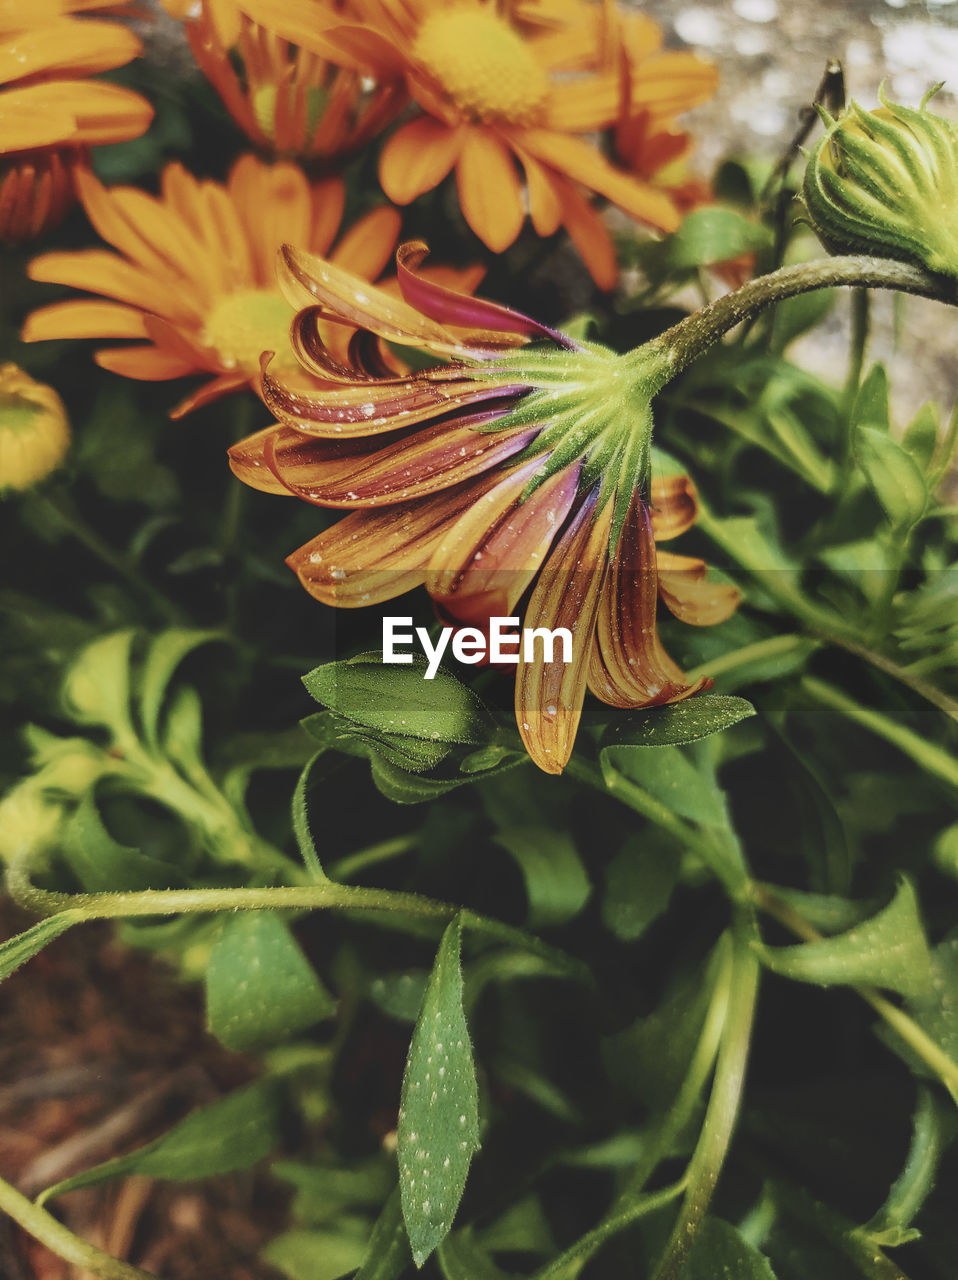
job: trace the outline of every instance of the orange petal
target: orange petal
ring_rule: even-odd
[[[121,66],[133,59],[142,51],[141,42],[131,30],[118,23],[93,19],[78,20],[64,18],[46,22],[41,27],[17,32],[0,42],[0,84],[64,71],[75,77],[94,74]]]
[[[139,137],[148,127],[153,117],[153,109],[143,97],[128,89],[101,81],[83,80],[58,80],[19,87],[4,95],[3,110],[14,109],[19,116],[35,112],[40,116],[69,113],[73,128],[59,140],[73,144],[101,145]],[[5,124],[0,150],[13,149]]]
[[[530,215],[534,227],[538,235],[544,237],[554,234],[558,229],[562,220],[562,209],[561,202],[552,171],[542,165],[526,151],[517,148],[517,153],[525,171]]]
[[[239,374],[224,374],[205,382],[194,392],[179,402],[168,414],[171,419],[178,420],[196,409],[243,387],[249,387],[249,379]]]
[[[527,148],[542,161],[566,176],[603,195],[637,219],[661,230],[672,231],[679,225],[680,217],[671,198],[660,190],[612,166],[595,147],[580,139],[542,129],[524,130],[516,136],[517,144]]]
[[[673,614],[681,621],[690,625],[705,626],[721,623],[734,613],[741,599],[740,591],[731,584],[707,581],[708,565],[700,559],[657,551],[658,587],[660,597]]]
[[[558,84],[549,98],[543,122],[546,128],[562,132],[581,133],[597,132],[612,125],[620,114],[623,103],[623,79],[617,72],[607,72]]]
[[[476,481],[424,500],[397,504],[379,511],[355,511],[295,552],[286,560],[309,593],[324,603],[346,608],[361,607],[391,599],[421,584],[433,549],[469,505],[480,500],[495,481],[483,476]]]
[[[585,502],[552,552],[538,578],[524,618],[524,628],[567,628],[572,634],[572,662],[567,665],[558,660],[546,663],[544,646],[537,643],[535,660],[527,663],[521,658],[517,673],[515,711],[520,734],[533,761],[547,773],[560,773],[571,755],[586,690],[588,668],[600,592],[606,573],[612,505],[609,501],[593,519],[594,504]]]
[[[142,313],[134,308],[114,303],[89,300],[71,300],[48,305],[31,313],[24,324],[22,335],[24,341],[56,339],[116,338],[143,338],[147,336]]]
[[[593,693],[608,705],[625,708],[658,705],[683,699],[710,685],[707,677],[689,685],[680,669],[667,654],[658,637],[656,622],[657,594],[656,553],[648,507],[636,493],[630,506],[608,576],[603,586],[597,615],[596,638],[589,669],[589,686]]]
[[[385,193],[394,203],[405,205],[436,186],[447,176],[458,159],[464,137],[464,129],[451,127],[428,116],[421,116],[400,127],[387,143],[380,157],[379,174],[380,182]]]
[[[450,487],[494,467],[520,451],[533,434],[527,427],[488,433],[477,429],[468,420],[444,422],[407,434],[384,446],[377,439],[340,441],[310,439],[297,430],[279,429],[265,445],[265,460],[279,480],[299,497],[318,505],[347,508],[380,506],[425,496]]]
[[[193,318],[191,310],[183,307],[171,291],[146,271],[107,251],[97,250],[83,250],[76,252],[51,252],[32,259],[27,268],[28,276],[34,280],[71,286],[108,297],[135,307],[186,322]]]
[[[259,491],[282,496],[292,496],[289,489],[275,475],[266,462],[266,443],[272,435],[285,429],[272,424],[237,443],[228,450],[229,464],[232,471],[242,482]]]
[[[387,205],[372,210],[363,217],[342,237],[331,256],[337,265],[366,279],[375,280],[383,271],[391,259],[401,227],[401,217],[397,210]]]
[[[562,223],[598,287],[609,292],[615,287],[617,276],[617,264],[613,242],[604,221],[599,213],[575,187],[572,183],[553,173],[552,178],[554,188],[559,200]]]
[[[657,542],[673,539],[691,528],[697,517],[698,506],[696,489],[690,477],[682,473],[652,478],[650,488],[652,534]]]
[[[665,51],[645,60],[635,68],[631,80],[630,112],[643,107],[650,107],[658,118],[672,117],[710,99],[718,86],[718,71],[714,65],[689,52],[679,51]]]
[[[140,346],[101,350],[94,354],[96,362],[102,367],[123,376],[138,380],[170,380],[196,371],[195,367],[175,356],[151,346]]]
[[[448,330],[423,316],[411,306],[324,258],[298,250],[287,244],[282,249],[279,272],[279,281],[287,300],[297,309],[319,303],[327,314],[346,324],[368,329],[387,340],[443,352],[460,352],[461,346]]]
[[[522,187],[509,149],[501,138],[491,130],[479,127],[466,128],[456,170],[460,204],[467,223],[492,252],[502,252],[514,242],[521,229],[525,214],[522,197]]]
[[[580,468],[577,464],[557,472],[523,501],[522,492],[543,460],[535,458],[513,469],[479,504],[474,504],[436,548],[427,573],[426,588],[447,614],[461,622],[482,625],[492,615],[509,616],[539,570],[552,544],[561,529],[575,499]]]

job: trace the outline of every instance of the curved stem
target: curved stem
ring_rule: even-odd
[[[639,367],[647,366],[650,349],[660,350],[668,366],[665,382],[693,362],[733,327],[775,303],[805,292],[838,286],[886,288],[915,294],[954,305],[958,303],[958,282],[931,273],[911,264],[866,256],[838,256],[786,267],[749,281],[745,285],[686,318],[633,353]]]
[[[114,1258],[75,1235],[46,1210],[36,1205],[5,1181],[0,1180],[0,1210],[9,1215],[18,1225],[43,1244],[58,1257],[105,1280],[157,1280],[154,1275]]]
[[[331,881],[292,886],[150,890],[133,892],[67,893],[44,890],[34,885],[29,876],[29,851],[13,859],[7,869],[7,886],[13,899],[25,909],[48,916],[69,910],[89,920],[143,916],[250,910],[307,910],[328,908],[378,912],[398,912],[422,918],[448,921],[461,913],[464,926],[537,954],[563,973],[582,981],[593,981],[585,964],[520,929],[451,904],[414,894],[369,887],[337,884]]]

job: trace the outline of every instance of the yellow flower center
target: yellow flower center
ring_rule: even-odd
[[[229,294],[214,306],[208,317],[202,337],[204,343],[215,350],[225,368],[251,374],[258,372],[261,353],[271,351],[276,353],[271,366],[273,370],[293,371],[299,367],[290,346],[289,329],[294,313],[293,309],[278,292],[268,289],[248,289]]]
[[[35,381],[13,364],[0,365],[0,490],[25,490],[44,478],[61,463],[69,445],[69,427],[62,402],[51,388]]]
[[[437,9],[426,18],[413,45],[413,55],[440,85],[468,119],[521,124],[531,123],[543,105],[550,91],[548,76],[519,34],[490,7],[457,6]]]

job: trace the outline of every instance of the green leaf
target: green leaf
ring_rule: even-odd
[[[391,1017],[404,1022],[415,1023],[422,1005],[429,974],[424,971],[391,972],[373,979],[369,984],[368,993],[370,998],[380,1009]]]
[[[931,953],[931,969],[932,973],[931,990],[920,993],[908,1001],[909,1009],[921,1027],[954,1061],[958,1062],[958,1003],[955,998],[955,993],[958,989],[958,936],[952,935],[941,942]]]
[[[8,977],[56,938],[72,926],[82,921],[86,918],[81,911],[68,910],[46,918],[19,934],[0,943],[0,981]]]
[[[604,748],[600,755],[600,762],[607,786],[614,790],[616,775],[621,775],[641,787],[681,816],[708,826],[727,826],[724,797],[711,778],[693,763],[679,746],[662,747],[614,746]]]
[[[931,1090],[922,1088],[912,1120],[913,1129],[911,1144],[906,1161],[901,1173],[891,1188],[885,1203],[878,1212],[858,1233],[879,1247],[895,1247],[918,1237],[920,1233],[910,1225],[933,1188],[941,1159],[955,1133],[952,1107],[939,1104]]]
[[[266,1157],[279,1142],[279,1109],[275,1085],[269,1081],[258,1081],[192,1113],[155,1141],[128,1154],[105,1162],[49,1187],[39,1198],[40,1203],[71,1190],[133,1175],[178,1181],[193,1181],[250,1167]]]
[[[414,1260],[420,1267],[451,1229],[474,1151],[479,1149],[478,1093],[471,1047],[462,1004],[463,987],[460,963],[461,925],[458,916],[443,933],[413,1036],[404,1073],[398,1127],[398,1151],[403,1214]]]
[[[410,1248],[403,1220],[400,1193],[398,1187],[387,1200],[374,1226],[367,1245],[360,1269],[353,1280],[396,1280],[411,1262]]]
[[[652,747],[680,745],[720,732],[743,720],[756,714],[754,706],[744,698],[704,693],[685,701],[632,714],[619,720],[603,738],[603,746],[631,746]]]
[[[775,1280],[775,1275],[768,1260],[760,1253],[729,1222],[708,1216],[699,1226],[683,1274],[684,1280]]]
[[[271,1240],[263,1251],[263,1258],[292,1280],[336,1280],[354,1270],[361,1263],[365,1247],[362,1240],[338,1232],[296,1229],[284,1233]]]
[[[533,929],[563,924],[581,911],[591,895],[590,881],[570,835],[566,832],[541,826],[522,825],[504,828],[496,833],[495,839],[517,862],[524,878],[529,905],[528,923]]]
[[[882,431],[868,427],[860,427],[855,437],[855,457],[868,483],[893,526],[901,530],[907,529],[919,520],[925,509],[928,493],[925,479],[912,457],[902,447]]]
[[[765,227],[748,221],[733,210],[713,207],[697,210],[686,217],[677,231],[667,238],[663,247],[665,262],[670,269],[678,271],[724,262],[750,252],[768,247],[772,238]]]
[[[506,1275],[493,1261],[489,1255],[476,1239],[471,1228],[466,1228],[447,1237],[439,1247],[439,1261],[444,1280],[506,1280]]]
[[[75,811],[64,825],[62,835],[62,849],[65,860],[88,892],[135,891],[183,887],[187,882],[177,867],[116,842],[104,826],[92,793],[88,792],[80,801]]]
[[[908,452],[922,472],[926,472],[932,463],[937,447],[939,427],[938,407],[929,402],[923,405],[905,431],[902,440],[903,447]]]
[[[192,650],[206,643],[226,638],[217,631],[174,628],[160,633],[150,644],[139,676],[139,711],[146,741],[154,749],[158,748],[160,714],[167,687],[177,667]]]
[[[386,665],[378,658],[362,655],[349,661],[332,663],[315,669],[303,678],[307,690],[316,701],[358,724],[383,733],[433,742],[479,744],[487,742],[492,725],[482,703],[468,688],[448,672],[440,669],[432,680],[424,679],[424,664],[416,663],[409,666]]]
[[[678,851],[651,833],[647,835],[633,837],[613,859],[606,869],[605,890],[602,903],[602,918],[609,931],[621,941],[628,942],[638,939],[667,908],[680,874],[680,857]]]
[[[538,1196],[530,1194],[512,1205],[481,1233],[481,1245],[488,1253],[503,1252],[532,1253],[547,1257],[555,1253],[556,1247],[549,1223]]]
[[[890,430],[889,396],[887,375],[883,365],[875,363],[869,371],[860,387],[852,410],[851,422],[854,433],[863,427],[873,428],[887,435]]]
[[[66,712],[76,723],[108,727],[118,741],[132,742],[136,737],[130,718],[129,696],[130,664],[132,646],[136,633],[132,628],[104,636],[84,648],[68,670],[63,687],[63,701]]]
[[[321,863],[310,828],[307,796],[310,776],[316,763],[325,752],[321,750],[314,754],[301,771],[294,790],[291,807],[292,811],[292,824],[299,851],[305,865],[317,882],[328,879]]]
[[[791,979],[827,986],[835,984],[866,984],[886,988],[914,998],[929,993],[932,987],[932,965],[914,891],[909,881],[903,879],[891,903],[881,911],[850,930],[832,937],[795,946],[761,948],[762,961],[773,971]]]
[[[302,953],[284,920],[276,912],[263,910],[237,914],[226,921],[210,955],[206,978],[207,1014],[209,1029],[225,1046],[240,1053],[273,1045],[334,1014],[335,1003]]]

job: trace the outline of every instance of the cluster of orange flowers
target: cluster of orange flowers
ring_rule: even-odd
[[[657,25],[609,0],[277,0],[163,0],[182,21],[197,61],[250,141],[272,158],[241,155],[224,183],[196,178],[175,162],[165,167],[157,197],[132,187],[104,188],[83,160],[86,145],[136,136],[149,125],[150,108],[137,94],[81,76],[121,65],[140,50],[126,26],[74,14],[91,0],[9,0],[0,15],[0,66],[17,67],[16,84],[0,92],[0,132],[6,151],[0,198],[0,235],[20,239],[51,223],[76,191],[95,230],[113,249],[44,252],[29,264],[30,277],[94,295],[55,302],[28,316],[23,338],[121,340],[96,352],[99,365],[130,378],[161,381],[203,372],[208,378],[173,411],[176,416],[247,385],[261,393],[279,422],[233,450],[234,471],[254,487],[352,511],[338,525],[289,559],[305,586],[324,602],[346,607],[383,600],[423,582],[443,616],[478,627],[527,598],[527,625],[568,623],[576,635],[574,662],[560,671],[532,662],[519,668],[515,708],[522,738],[540,768],[559,772],[570,755],[586,688],[613,706],[646,706],[689,697],[708,682],[687,680],[658,640],[654,613],[660,597],[679,618],[700,625],[721,621],[738,603],[735,590],[708,582],[703,562],[656,552],[656,541],[682,533],[695,520],[695,490],[684,476],[649,484],[650,409],[643,379],[611,352],[567,339],[515,313],[469,297],[484,272],[420,267],[424,252],[412,245],[399,249],[397,275],[382,278],[400,237],[401,211],[454,175],[461,215],[488,249],[501,253],[514,243],[528,218],[539,237],[565,229],[600,288],[616,282],[615,252],[597,201],[608,200],[651,229],[668,232],[707,191],[683,174],[690,141],[674,117],[713,93],[715,69],[690,53],[663,50]],[[379,181],[387,200],[342,231],[346,188],[337,166],[379,138]],[[405,346],[434,353],[441,363],[415,374],[396,353]],[[286,271],[277,277],[276,254],[284,246]]]

